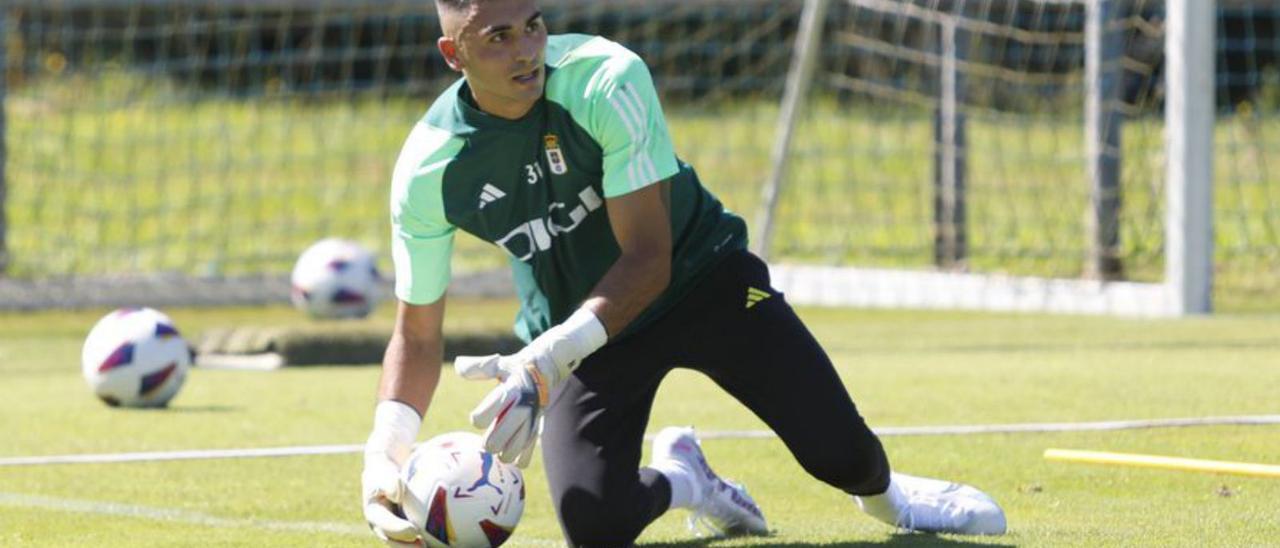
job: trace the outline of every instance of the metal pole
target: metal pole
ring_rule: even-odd
[[[1114,28],[1119,4],[1114,0],[1094,0],[1087,5],[1086,35],[1086,147],[1088,174],[1092,185],[1090,211],[1086,214],[1089,248],[1085,276],[1096,279],[1112,280],[1123,278],[1123,264],[1120,254],[1119,220],[1122,203],[1122,191],[1120,183],[1122,154],[1121,141],[1122,114],[1119,108],[1122,71],[1121,61],[1124,48],[1123,35]]]
[[[1166,127],[1167,165],[1166,276],[1170,313],[1177,315],[1209,313],[1212,307],[1213,242],[1213,212],[1212,199],[1215,104],[1215,34],[1217,19],[1216,1],[1212,0],[1169,0],[1166,33]]]
[[[6,215],[7,201],[6,171],[7,163],[6,136],[7,138],[6,115],[7,76],[10,70],[7,51],[8,29],[7,8],[0,7],[0,277],[4,276],[8,269],[9,259],[7,243],[7,219]]]
[[[966,118],[962,110],[964,98],[965,76],[959,69],[959,63],[967,58],[967,33],[959,28],[955,17],[948,17],[940,27],[939,51],[942,55],[939,104],[935,116],[934,197],[934,249],[935,265],[941,269],[964,270],[967,256],[966,207],[965,191],[967,172]]]
[[[818,49],[829,0],[806,0],[803,10],[799,33],[797,37],[798,47],[795,52],[787,79],[783,102],[776,131],[774,145],[771,154],[771,173],[764,186],[762,200],[757,219],[758,234],[754,242],[754,252],[760,257],[767,260],[769,255],[777,203],[785,177],[794,130],[807,97],[818,54]]]

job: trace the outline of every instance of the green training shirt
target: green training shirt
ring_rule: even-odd
[[[571,315],[621,254],[607,218],[607,200],[670,178],[671,184],[672,271],[669,287],[619,336],[636,330],[671,308],[721,256],[746,246],[746,225],[702,186],[692,168],[677,159],[649,72],[642,59],[621,45],[597,36],[557,35],[548,37],[544,98],[518,121],[488,115],[473,105],[465,79],[459,80],[438,98],[408,136],[394,170],[391,199],[392,245],[398,299],[415,305],[438,301],[448,285],[453,236],[458,228],[501,247],[509,257],[521,306],[515,325],[516,334],[527,341]]]

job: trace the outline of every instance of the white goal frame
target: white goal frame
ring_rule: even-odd
[[[978,274],[770,263],[774,284],[794,303],[803,305],[933,309],[956,309],[1159,317],[1178,317],[1212,311],[1213,259],[1212,172],[1215,109],[1214,66],[1216,0],[1167,0],[1165,145],[1166,161],[1165,277],[1159,284],[1080,279],[1054,279]],[[774,168],[766,185],[755,232],[760,235],[755,251],[767,259],[777,197],[782,191],[793,131],[802,114],[823,28],[818,21],[830,1],[844,1],[856,4],[877,0],[807,0],[785,91],[773,149]],[[1028,0],[1049,3],[1082,3],[1093,11],[1105,0]]]

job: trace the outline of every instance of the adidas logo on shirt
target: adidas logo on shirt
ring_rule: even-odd
[[[487,205],[507,195],[503,191],[489,183],[486,183],[483,188],[479,198],[479,209],[483,209]]]
[[[760,302],[772,296],[769,292],[752,287],[748,287],[746,302],[745,308],[749,309]]]

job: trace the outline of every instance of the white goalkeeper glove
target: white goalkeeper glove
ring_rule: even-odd
[[[607,333],[603,325],[590,310],[580,309],[564,322],[551,328],[514,355],[460,356],[455,359],[455,368],[462,377],[472,380],[497,379],[502,383],[488,394],[470,415],[471,423],[478,428],[487,427],[484,437],[486,450],[498,456],[499,460],[524,468],[530,462],[540,430],[542,415],[553,389],[569,377],[582,360],[607,342]]]
[[[417,528],[410,522],[402,517],[399,508],[404,491],[399,470],[408,458],[422,422],[422,417],[410,406],[394,400],[385,400],[378,403],[375,409],[373,428],[365,447],[362,480],[362,499],[364,516],[375,535],[389,546],[416,546],[419,536]]]

